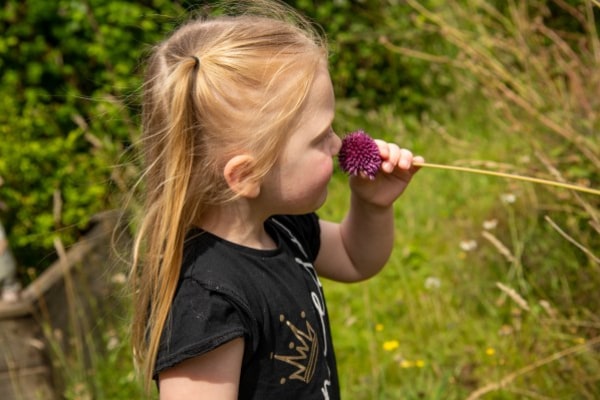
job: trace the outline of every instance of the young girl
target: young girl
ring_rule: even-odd
[[[341,224],[320,220],[314,212],[324,203],[336,155],[342,143],[333,131],[334,95],[328,70],[326,44],[301,18],[277,2],[255,1],[263,16],[250,13],[189,21],[156,47],[149,60],[144,90],[143,127],[145,163],[145,207],[134,250],[135,316],[133,326],[134,353],[148,384],[154,379],[162,399],[339,399],[338,378],[326,306],[318,276],[351,283],[372,277],[384,266],[392,249],[394,228],[393,205],[417,170],[411,151],[377,140],[383,163],[375,178],[350,177],[351,206]]]

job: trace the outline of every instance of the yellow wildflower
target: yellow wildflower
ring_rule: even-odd
[[[396,340],[388,340],[390,341],[385,341],[383,344],[383,349],[386,351],[392,351],[398,348],[399,346],[399,342]]]

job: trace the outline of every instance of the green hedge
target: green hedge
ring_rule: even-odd
[[[56,235],[67,245],[73,244],[93,214],[112,206],[109,195],[117,184],[122,185],[123,178],[114,166],[121,158],[137,132],[135,103],[128,102],[139,83],[139,60],[149,43],[155,42],[173,23],[172,19],[155,17],[159,15],[179,15],[183,12],[169,1],[147,1],[141,2],[90,0],[86,1],[8,0],[0,10],[0,68],[3,74],[0,89],[0,136],[0,175],[3,181],[0,191],[2,206],[0,217],[7,228],[11,245],[23,272],[25,267],[32,267],[38,272],[53,261],[53,241]]]
[[[383,2],[379,0],[317,2],[310,0],[289,1],[311,18],[320,23],[328,35],[331,48],[330,62],[337,96],[341,98],[354,98],[361,109],[377,109],[380,105],[395,104],[402,112],[419,112],[427,109],[428,98],[441,96],[449,90],[448,83],[438,80],[432,82],[428,65],[413,58],[405,57],[389,51],[383,45],[382,41],[385,37],[391,42],[418,44],[422,48],[436,46],[437,39],[424,30],[415,29],[417,15],[412,8],[401,1]],[[425,5],[435,6],[438,2],[429,0],[421,3]]]

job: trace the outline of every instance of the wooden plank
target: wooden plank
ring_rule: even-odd
[[[64,259],[60,259],[55,262],[27,287],[23,291],[21,297],[23,301],[35,301],[54,285],[61,280],[73,267],[79,263],[97,246],[102,244],[106,245],[109,240],[116,222],[117,215],[106,213],[101,217],[97,217],[95,226],[87,235],[71,247],[65,254]]]
[[[42,339],[42,334],[39,326],[32,317],[19,317],[21,318],[0,320],[0,371],[5,371],[17,368],[28,368],[43,365],[47,362],[45,355],[46,346]]]
[[[17,317],[31,314],[34,310],[36,302],[49,290],[58,283],[63,281],[65,275],[73,268],[85,260],[86,255],[90,254],[97,246],[107,246],[105,253],[107,258],[105,261],[112,259],[111,255],[110,240],[111,236],[116,225],[119,223],[122,213],[117,211],[108,211],[95,216],[92,220],[94,226],[87,235],[69,249],[66,253],[64,259],[60,259],[55,262],[21,292],[19,301],[13,302],[0,302],[0,319]]]
[[[34,307],[33,303],[30,301],[24,300],[20,300],[16,302],[0,302],[0,320],[20,317],[25,316],[32,314]]]
[[[115,259],[111,242],[112,234],[121,217],[121,213],[112,211],[101,214],[94,218],[94,226],[83,239],[66,251],[59,246],[58,251],[60,258],[54,263],[23,291],[19,301],[12,303],[0,303],[0,400],[57,399],[47,339],[43,334],[41,326],[48,326],[53,333],[58,332],[58,337],[52,339],[55,346],[67,356],[73,351],[71,342],[79,340],[83,343],[90,333],[98,328],[96,320],[118,312],[112,304],[115,299],[111,291],[110,274],[123,269],[123,262]]]
[[[24,317],[12,318],[0,320],[0,399],[5,400],[40,399],[55,399],[50,365],[46,355],[46,347],[41,334],[39,326],[33,317]]]
[[[3,371],[0,372],[0,399],[5,400],[56,400],[59,398],[55,392],[51,384],[51,371],[49,367],[44,366],[17,370]]]

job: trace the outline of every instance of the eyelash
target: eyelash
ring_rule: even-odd
[[[327,131],[327,132],[321,135],[315,140],[314,144],[319,147],[325,144],[330,139],[332,134],[336,134],[331,126]]]
[[[324,141],[328,139],[334,132],[332,128],[330,127],[325,135],[322,136],[320,141]]]

